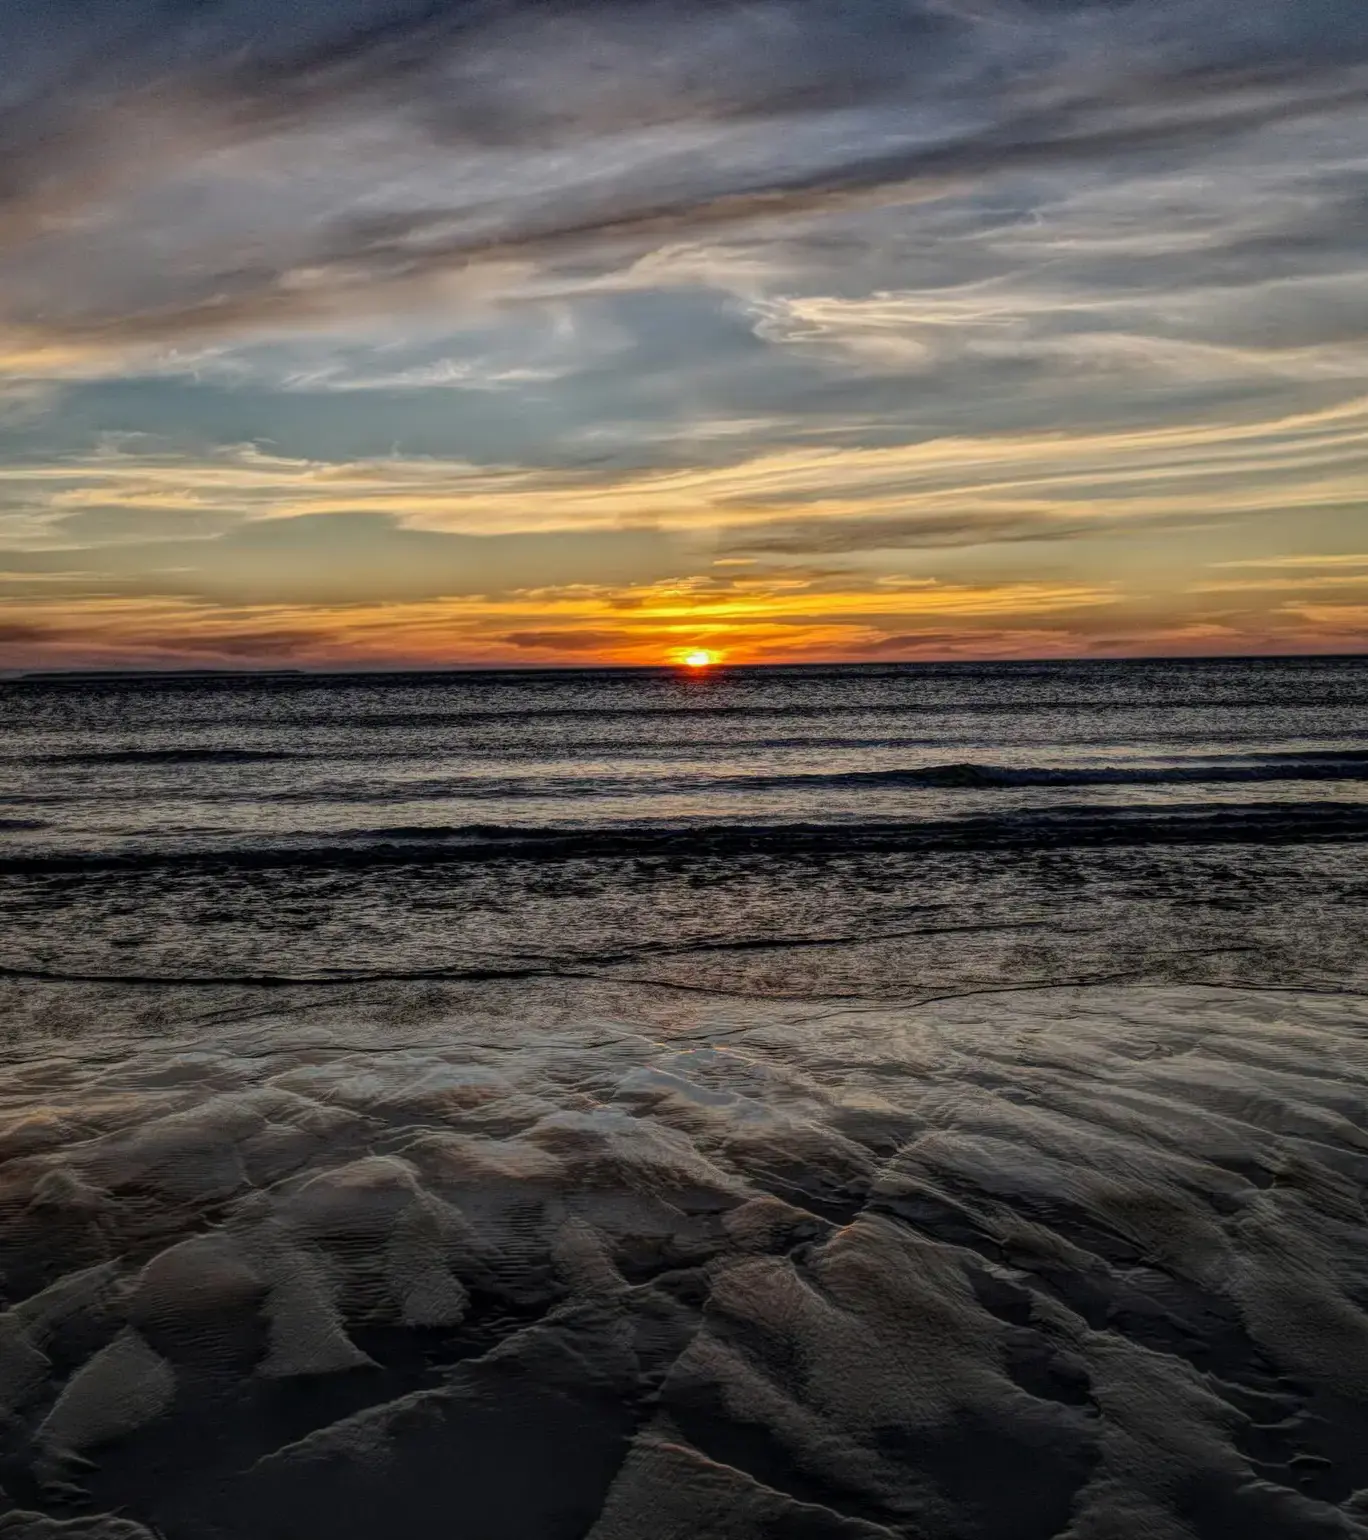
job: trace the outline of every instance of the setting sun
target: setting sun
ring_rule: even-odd
[[[718,653],[703,649],[687,651],[681,656],[680,661],[684,666],[693,669],[701,669],[709,667],[718,662],[720,657]]]

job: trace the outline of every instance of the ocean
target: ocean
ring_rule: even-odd
[[[405,674],[49,676],[0,681],[0,1535],[24,1540],[285,1540],[456,1532],[482,1540],[662,1537],[1007,1540],[1368,1536],[1368,658]]]
[[[376,980],[569,970],[750,994],[942,994],[977,985],[1084,980],[1096,974],[1156,981],[1344,982],[1364,966],[1362,840],[1368,829],[1368,663],[1358,658],[1266,661],[976,665],[398,675],[159,676],[23,680],[0,687],[0,905],[5,935],[0,964],[14,972],[147,981]]]

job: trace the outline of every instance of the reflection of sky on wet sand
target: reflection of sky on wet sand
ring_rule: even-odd
[[[143,1043],[90,1021],[78,1061],[51,1013],[37,1036],[10,1046],[0,1109],[0,1221],[14,1306],[4,1314],[7,1482],[83,1509],[82,1533],[108,1540],[175,1534],[295,1535],[306,1518],[345,1540],[460,1512],[474,1533],[629,1540],[646,1533],[865,1539],[932,1531],[974,1540],[1079,1531],[1308,1536],[1360,1534],[1368,1333],[1362,1306],[1368,1252],[1348,1197],[1362,1169],[1363,1003],[1289,991],[1178,988],[996,993],[913,1008],[629,1002],[563,986],[553,994],[465,1000],[455,1017],[440,1008],[275,1012]],[[16,1533],[57,1534],[53,1521],[18,1514]]]

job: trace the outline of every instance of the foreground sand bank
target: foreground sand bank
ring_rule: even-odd
[[[733,1007],[672,1017],[589,996],[380,1025],[326,1009],[151,1038],[65,1037],[16,1045],[0,1098],[0,1451],[0,1536],[345,1537],[447,1533],[476,1537],[989,1537],[993,1539],[1368,1536],[1368,1000],[1290,991],[1097,987],[988,994],[906,1008]]]

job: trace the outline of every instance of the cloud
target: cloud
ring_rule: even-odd
[[[1284,612],[1308,623],[1321,635],[1317,638],[1323,646],[1328,641],[1342,640],[1359,650],[1368,642],[1368,605],[1359,604],[1305,603],[1288,603],[1282,607]]]
[[[624,633],[598,630],[565,630],[519,631],[506,634],[499,639],[520,650],[572,653],[606,652],[629,638]]]
[[[1340,0],[1265,0],[1256,21],[1216,0],[1168,0],[1144,7],[1086,0],[1062,8],[1021,3],[1011,15],[921,3],[720,0],[716,6],[522,3],[485,8],[400,0],[307,1],[265,21],[260,0],[220,0],[208,7],[127,0],[112,19],[59,5],[60,21],[36,26],[32,7],[8,7],[0,21],[10,98],[0,117],[5,286],[11,347],[114,350],[337,320],[414,300],[414,289],[485,264],[571,264],[605,245],[638,251],[735,227],[889,205],[998,177],[1205,151],[1242,134],[1361,107],[1368,84],[1368,25]]]
[[[258,0],[56,0],[0,7],[0,589],[73,635],[12,637],[10,647],[66,657],[88,633],[109,655],[514,660],[536,654],[652,660],[685,643],[753,656],[880,656],[884,647],[1072,648],[1313,643],[1319,619],[1281,604],[1294,584],[1316,594],[1350,580],[1351,550],[1368,468],[1368,12],[1359,0],[899,0],[639,0],[308,0],[283,8]],[[1251,566],[1194,589],[1193,572],[1242,561]]]
[[[154,633],[142,638],[143,646],[159,646],[176,656],[246,659],[250,661],[308,659],[318,653],[320,640],[318,630],[277,628],[256,628],[246,626],[238,630],[207,630],[188,633],[183,631],[160,635]]]
[[[544,531],[534,537],[460,534],[406,528],[389,515],[361,512],[335,512],[239,522],[214,535],[189,539],[129,540],[115,544],[0,550],[0,572],[60,593],[63,577],[80,593],[163,595],[241,604],[292,603],[328,605],[503,593],[558,582],[623,582],[668,572],[676,563],[667,538],[650,529]]]
[[[883,635],[852,643],[850,653],[858,659],[905,661],[948,659],[959,657],[1030,658],[1077,655],[1080,644],[1079,634],[1068,629],[1025,625],[1013,628],[967,628],[951,630],[929,628]]]
[[[1361,382],[1368,374],[1368,343],[1361,317],[1368,304],[1368,276],[1362,271],[1228,285],[1202,284],[1191,252],[1185,288],[1098,293],[1095,276],[1075,262],[1072,286],[1064,286],[1058,273],[1051,285],[1019,275],[921,291],[881,292],[856,298],[821,295],[768,296],[754,302],[757,335],[771,343],[801,349],[860,371],[944,379],[952,367],[1028,365],[1045,384],[1096,384],[1110,375],[1137,383],[1184,385],[1334,381]],[[1067,250],[1069,231],[1059,230],[1059,246]]]
[[[775,556],[839,555],[859,552],[922,549],[949,549],[988,544],[1068,540],[1097,535],[1100,525],[1096,518],[1085,516],[1064,517],[1047,513],[1032,514],[950,513],[868,518],[853,515],[751,525],[724,532],[720,546],[723,551]]]
[[[1070,541],[1106,533],[1168,533],[1262,516],[1317,514],[1350,516],[1360,508],[1368,458],[1368,397],[1351,397],[1314,409],[1261,411],[1096,430],[981,431],[882,444],[722,444],[731,459],[660,469],[602,465],[519,467],[415,456],[339,462],[293,458],[245,445],[199,459],[135,441],[64,459],[10,465],[0,497],[32,534],[0,543],[0,567],[33,573],[91,570],[130,575],[149,563],[161,570],[217,565],[226,583],[274,561],[296,581],[311,561],[321,580],[342,570],[383,583],[406,563],[419,585],[463,562],[483,575],[528,561],[525,586],[537,586],[561,569],[611,583],[628,570],[681,571],[714,555],[830,555],[862,551]]]
[[[241,522],[241,514],[191,507],[173,508],[92,505],[82,507],[51,520],[47,528],[53,538],[93,546],[120,542],[168,539],[213,538]]]
[[[1222,568],[1263,568],[1280,569],[1315,568],[1368,568],[1368,553],[1303,553],[1283,556],[1235,559],[1215,562],[1210,565]]]
[[[23,621],[33,628],[6,650],[9,667],[160,666],[217,659],[226,663],[332,667],[519,663],[533,653],[548,660],[659,664],[689,646],[720,650],[733,662],[882,657],[1012,657],[1341,649],[1355,645],[1353,607],[1325,606],[1310,613],[1291,603],[1222,615],[1176,613],[1138,601],[1118,584],[1095,588],[1060,582],[941,582],[928,578],[889,584],[816,572],[803,582],[778,574],[735,588],[695,578],[614,590],[584,584],[501,596],[323,606],[307,604],[221,604],[172,597],[105,597],[76,603],[55,597],[33,603]],[[51,617],[55,636],[45,640],[41,627]]]
[[[21,643],[44,642],[55,640],[62,636],[63,632],[55,627],[22,620],[14,620],[0,619],[0,645],[12,645]]]
[[[1203,594],[1234,593],[1281,592],[1294,589],[1344,589],[1368,585],[1368,571],[1360,572],[1343,571],[1310,575],[1304,572],[1288,573],[1276,577],[1220,580],[1193,585],[1190,591]]]

